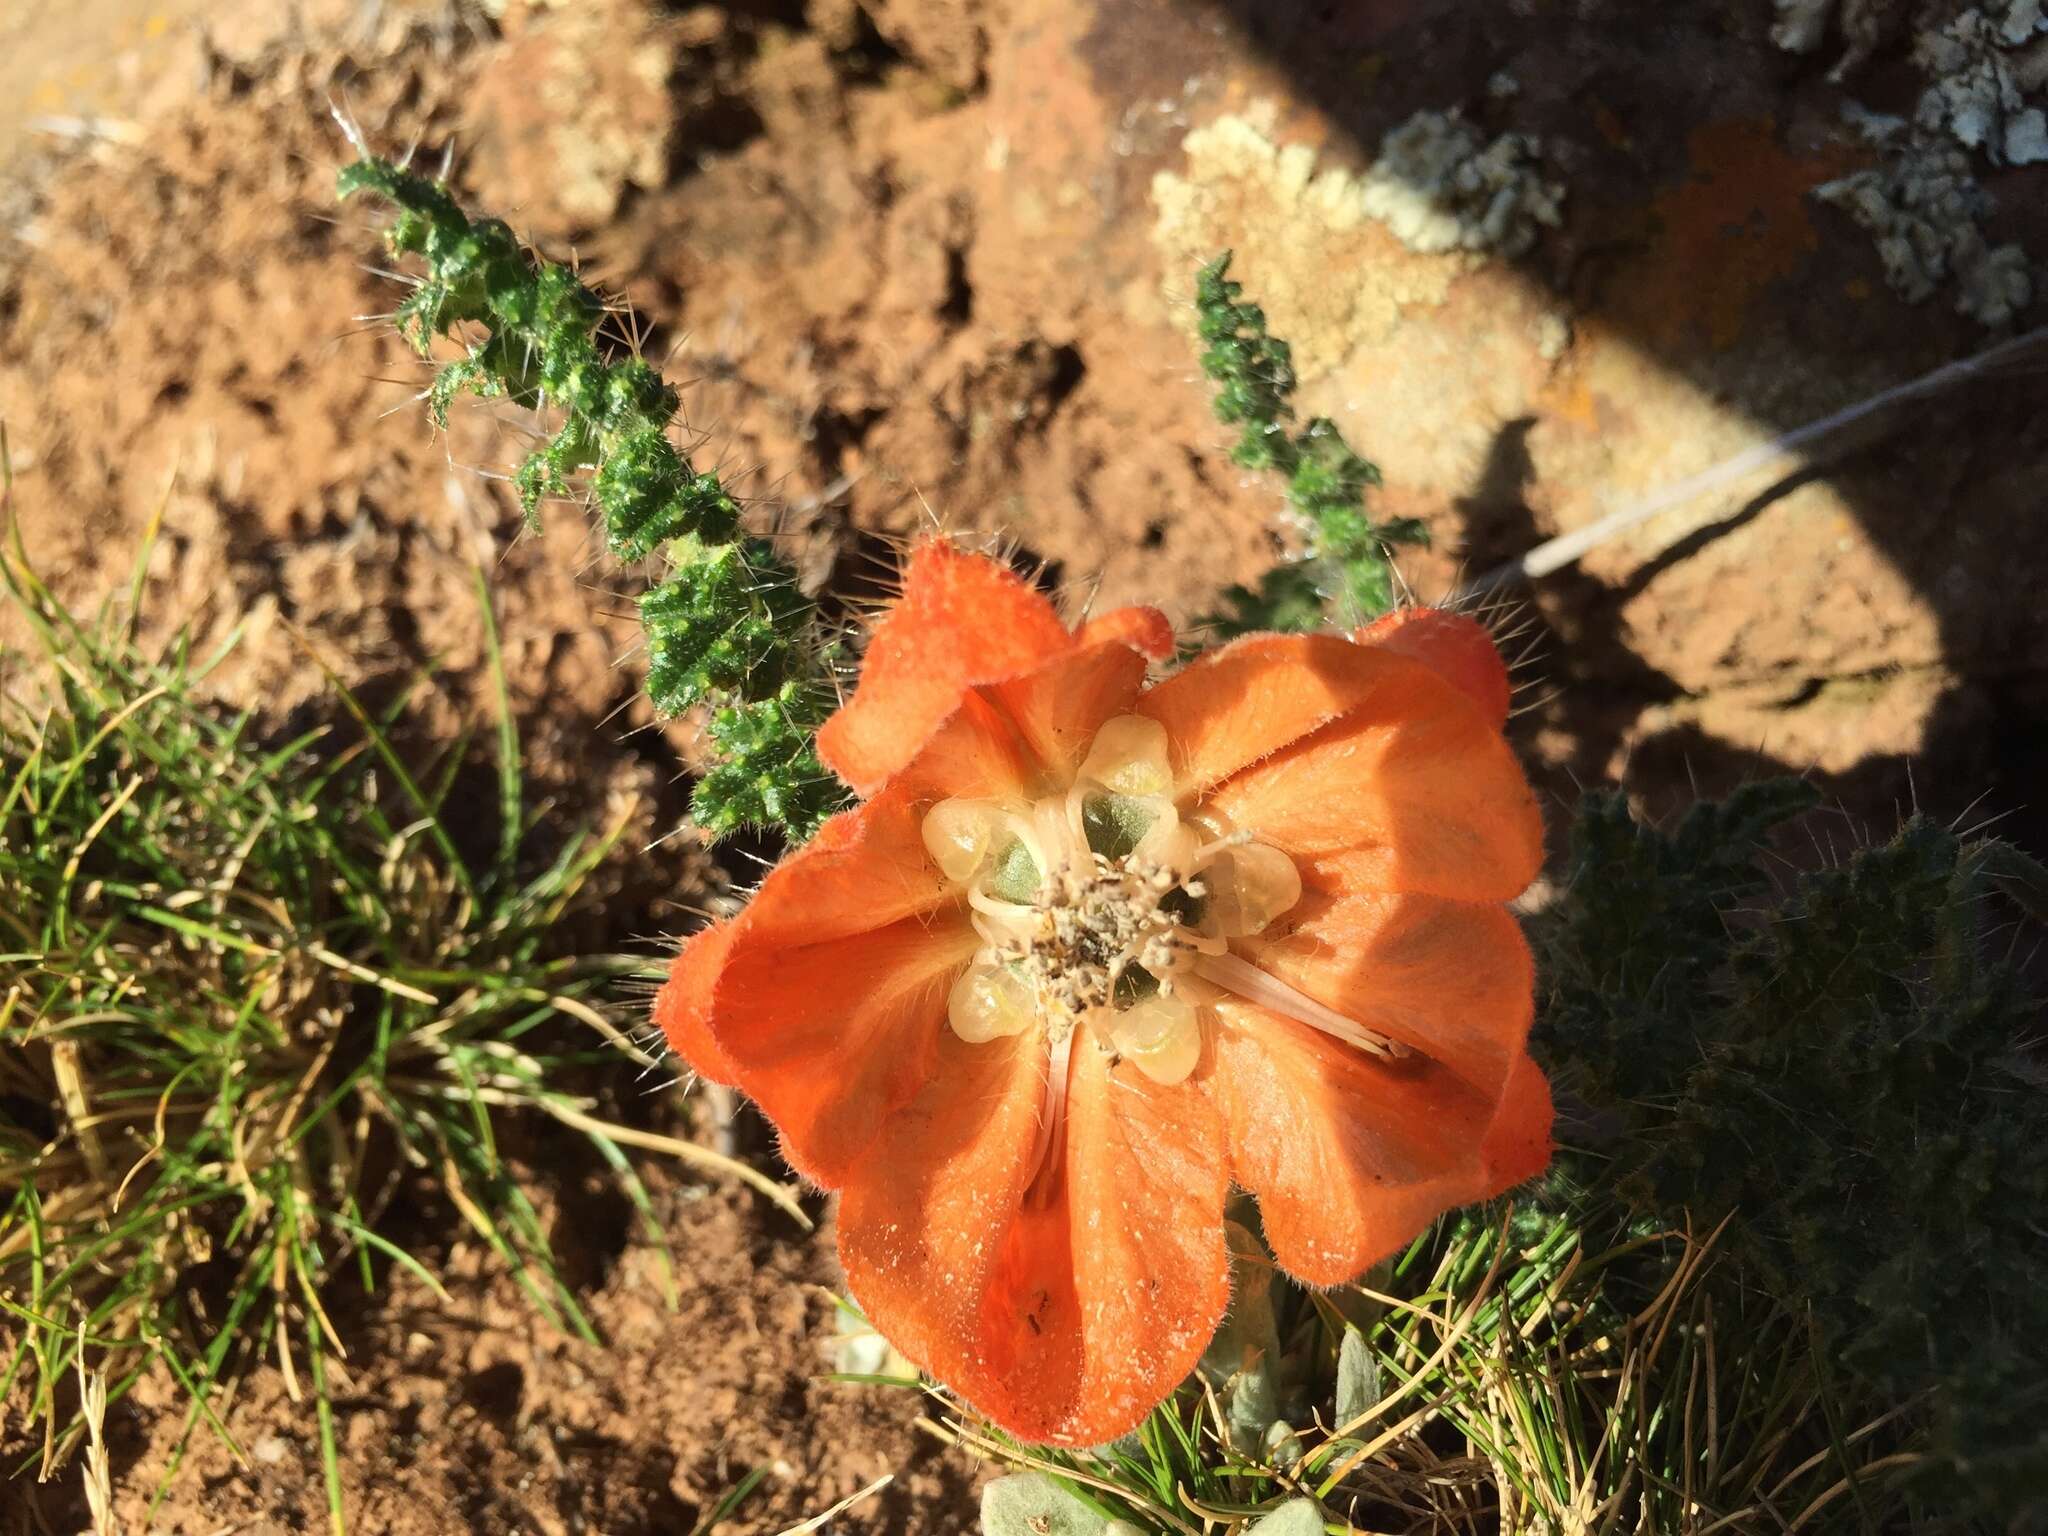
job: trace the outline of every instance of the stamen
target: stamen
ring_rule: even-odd
[[[1071,824],[1066,808],[1067,797],[1052,797],[1035,803],[1031,820],[1036,838],[1044,851],[1039,867],[1045,876],[1056,883],[1064,873],[1072,873],[1093,867],[1093,856],[1077,824]]]
[[[973,910],[1007,924],[1013,924],[1030,921],[1036,909],[1032,907],[1011,902],[987,894],[978,888],[970,887],[968,891],[968,903]]]
[[[1193,963],[1197,974],[1247,1001],[1318,1030],[1376,1056],[1396,1061],[1414,1055],[1413,1048],[1370,1030],[1234,955],[1203,955]]]
[[[960,885],[982,945],[947,998],[949,1027],[970,1044],[1017,1036],[1044,1041],[1046,1076],[1026,1198],[1041,1206],[1055,1198],[1061,1167],[1074,1034],[1086,1022],[1094,1048],[1116,1055],[1157,1085],[1184,1083],[1199,1065],[1204,1041],[1202,1008],[1225,990],[1386,1058],[1409,1051],[1257,970],[1229,952],[1230,941],[1263,931],[1302,899],[1302,881],[1292,858],[1204,810],[1183,817],[1175,801],[1166,734],[1155,721],[1126,715],[1102,726],[1072,787],[1032,801],[964,798],[940,801],[924,816],[923,841],[942,874]]]

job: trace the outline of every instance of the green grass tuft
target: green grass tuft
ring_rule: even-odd
[[[1811,803],[1810,790],[1781,780],[1694,809],[1667,830],[1638,823],[1617,795],[1589,795],[1576,824],[1564,898],[1534,925],[1544,984],[1536,1044],[1557,1075],[1607,1120],[1608,1139],[1566,1161],[1580,1179],[1601,1181],[1649,1217],[1729,1221],[1728,1247],[1749,1283],[1807,1314],[1846,1397],[1878,1405],[1914,1404],[1931,1437],[1923,1485],[1929,1509],[2048,1519],[2048,1094],[2043,1095],[2040,1008],[2013,961],[2021,917],[2048,877],[2014,847],[1911,818],[1889,842],[1859,847],[1775,891],[1760,862],[1768,831]]]
[[[274,1357],[292,1394],[313,1400],[337,1530],[341,1507],[330,1398],[344,1346],[322,1298],[344,1273],[373,1289],[394,1264],[439,1293],[431,1267],[386,1234],[395,1196],[433,1188],[522,1284],[542,1318],[586,1340],[595,1330],[559,1274],[540,1215],[500,1145],[512,1117],[550,1118],[589,1140],[640,1212],[647,1240],[666,1253],[652,1203],[621,1148],[653,1147],[736,1172],[707,1150],[605,1121],[567,1085],[620,1061],[623,1041],[602,1012],[607,988],[647,963],[634,955],[563,956],[550,935],[623,829],[540,833],[524,788],[517,735],[504,720],[495,749],[495,797],[456,794],[470,756],[459,742],[436,764],[407,763],[390,735],[405,702],[376,714],[334,682],[339,721],[279,742],[203,701],[203,681],[222,655],[196,659],[181,639],[159,658],[141,654],[128,623],[75,620],[29,567],[17,544],[0,559],[0,593],[37,637],[32,653],[0,657],[0,1397],[26,1406],[45,1474],[91,1427],[65,1384],[90,1351],[117,1402],[152,1370],[166,1371],[186,1393],[185,1440],[202,1424],[240,1456],[223,1414],[230,1384],[257,1359]],[[505,824],[472,855],[447,814],[454,798],[499,807]],[[786,1193],[748,1169],[740,1173],[787,1203]]]
[[[1863,1528],[1850,1488],[1886,1512],[1899,1508],[1898,1426],[1880,1417],[1835,1428],[1825,1373],[1797,1311],[1725,1284],[1717,1234],[1611,1228],[1612,1208],[1576,1203],[1552,1212],[1537,1205],[1454,1215],[1360,1284],[1312,1294],[1241,1265],[1229,1333],[1248,1311],[1273,1310],[1268,1346],[1217,1364],[1121,1442],[1081,1453],[1022,1447],[963,1417],[930,1424],[934,1432],[1009,1466],[1049,1474],[1102,1517],[1177,1536],[1246,1532],[1300,1498],[1315,1500],[1330,1531],[1650,1531],[1665,1535]]]
[[[1810,787],[1780,779],[1695,808],[1666,829],[1642,824],[1617,795],[1590,794],[1580,808],[1561,891],[1529,924],[1542,979],[1533,1043],[1559,1091],[1561,1151],[1551,1171],[1506,1206],[1455,1214],[1362,1284],[1312,1294],[1276,1278],[1248,1238],[1239,1242],[1232,1311],[1200,1375],[1126,1440],[1084,1454],[1030,1450],[959,1417],[933,1429],[1004,1463],[1053,1476],[1100,1515],[1152,1532],[1236,1532],[1304,1495],[1319,1500],[1331,1531],[1649,1531],[1678,1534],[2033,1529],[2048,1482],[2048,1291],[2048,1122],[2037,1008],[2012,960],[2014,919],[2040,916],[2048,872],[2007,844],[1912,819],[1892,839],[1775,879],[1766,864],[1771,834],[1815,806]]]

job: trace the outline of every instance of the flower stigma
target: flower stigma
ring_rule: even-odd
[[[1175,805],[1165,730],[1157,721],[1121,715],[1102,725],[1070,788],[1037,800],[948,798],[932,806],[922,822],[923,842],[943,875],[965,888],[980,947],[949,993],[948,1021],[960,1039],[974,1044],[1040,1029],[1047,1048],[1047,1078],[1034,1155],[1031,1198],[1049,1200],[1060,1154],[1069,1067],[1081,1025],[1094,1047],[1132,1064],[1151,1081],[1166,1086],[1184,1081],[1199,1064],[1203,1045],[1201,1006],[1228,992],[1381,1056],[1404,1057],[1409,1050],[1282,983],[1230,951],[1231,941],[1258,935],[1300,902],[1303,886],[1293,858],[1204,812],[1184,818]]]

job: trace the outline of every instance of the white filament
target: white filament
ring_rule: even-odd
[[[1048,1204],[1057,1185],[1057,1172],[1064,1141],[1063,1134],[1073,1036],[1073,1030],[1059,1031],[1052,1044],[1045,1087],[1045,1094],[1031,1160],[1033,1175],[1027,1190],[1027,1202],[1041,1206]]]
[[[1401,1059],[1413,1054],[1411,1048],[1374,1032],[1232,954],[1199,957],[1194,964],[1196,974],[1249,1002],[1319,1030],[1371,1054],[1390,1059]]]

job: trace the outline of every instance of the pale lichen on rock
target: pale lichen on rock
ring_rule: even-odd
[[[1982,229],[1995,204],[1976,177],[1971,154],[1980,151],[1993,166],[2048,162],[2048,115],[2024,98],[2031,81],[2018,48],[2048,24],[2041,0],[2004,0],[2002,6],[1970,5],[1917,35],[1910,55],[1926,80],[1910,119],[1873,113],[1853,100],[1843,104],[1843,118],[1867,144],[1885,151],[1883,163],[1816,187],[1815,197],[1844,211],[1875,238],[1888,285],[1908,302],[1922,302],[1943,286],[1954,287],[1956,309],[1988,326],[2004,326],[2032,301],[2038,284],[2029,257],[2017,243],[1992,244]],[[1780,18],[1772,40],[1795,52],[1819,47],[1836,0],[1776,0]],[[1841,25],[1851,37],[1852,55],[1880,21],[1896,21],[1904,8],[1885,0],[1843,0]]]
[[[1954,281],[1957,310],[1991,327],[2006,324],[2033,299],[2033,279],[2026,255],[2016,242],[1991,247],[1980,227],[1991,201],[1972,175],[1968,155],[1952,145],[1915,137],[1883,164],[1824,184],[1813,195],[1845,212],[1875,238],[1889,285],[1908,302],[1922,302],[1946,282]]]
[[[2048,31],[2048,10],[2044,10],[2044,0],[2010,0],[2000,28],[2001,40],[2010,46],[2018,46],[2028,41],[2038,32]]]
[[[1773,0],[1778,18],[1771,30],[1772,42],[1781,49],[1802,54],[1818,50],[1825,37],[1829,20],[1834,8],[1834,0]]]
[[[1847,46],[1829,76],[1839,82],[1859,68],[1904,25],[1906,0],[1774,0],[1777,18],[1770,35],[1775,45],[1787,51],[1802,54],[1818,51],[1828,36],[1829,24],[1839,12],[1839,26]]]
[[[1158,172],[1152,183],[1155,240],[1169,297],[1184,294],[1194,271],[1224,249],[1236,250],[1247,271],[1256,273],[1260,300],[1278,333],[1289,337],[1297,370],[1305,380],[1334,368],[1356,346],[1383,344],[1408,309],[1441,305],[1452,282],[1471,258],[1419,257],[1404,249],[1365,213],[1359,179],[1341,166],[1317,170],[1315,150],[1304,144],[1282,145],[1276,138],[1278,113],[1271,103],[1256,103],[1243,114],[1224,115],[1189,132],[1183,142],[1184,170]],[[1183,303],[1175,309],[1192,325],[1194,311]]]
[[[2048,115],[2024,102],[2011,55],[2000,45],[2017,26],[2025,37],[2039,20],[2039,0],[2032,0],[2032,20],[2024,6],[2015,5],[2002,27],[1981,9],[1965,12],[1940,29],[1923,32],[1914,46],[1914,60],[1930,78],[1915,113],[1918,125],[1931,131],[1945,130],[1967,148],[1983,150],[1994,163],[2021,164],[2048,161]]]
[[[1489,142],[1456,108],[1446,111],[1420,111],[1389,132],[1382,142],[1379,155],[1359,186],[1363,211],[1386,225],[1409,249],[1427,253],[1458,249],[1518,256],[1534,244],[1540,228],[1559,225],[1565,187],[1545,175],[1540,139],[1512,131]]]
[[[1184,289],[1190,273],[1221,250],[1234,248],[1256,278],[1262,306],[1294,346],[1296,366],[1305,380],[1322,374],[1357,348],[1383,344],[1407,311],[1442,305],[1453,281],[1493,254],[1514,256],[1528,250],[1540,229],[1558,224],[1565,187],[1545,176],[1536,139],[1508,133],[1490,141],[1456,112],[1419,114],[1388,133],[1376,162],[1361,175],[1341,166],[1319,166],[1312,146],[1279,142],[1277,107],[1263,102],[1201,125],[1183,140],[1184,169],[1157,173],[1153,181],[1154,236],[1170,296]]]

